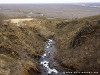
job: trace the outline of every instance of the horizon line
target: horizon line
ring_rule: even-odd
[[[1,4],[71,4],[84,3],[100,3],[100,2],[69,2],[67,3],[0,3]]]

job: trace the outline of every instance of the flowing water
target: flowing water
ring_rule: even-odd
[[[42,75],[71,75],[69,74],[64,74],[63,71],[60,70],[52,64],[53,62],[51,60],[51,56],[54,49],[55,51],[55,41],[52,39],[48,39],[45,43],[45,52],[44,53],[41,57],[39,61],[40,62],[41,74]]]
[[[55,40],[49,39],[48,39],[45,44],[45,51],[43,55],[41,56],[40,61],[40,62],[42,73],[41,75],[46,75],[53,74],[58,75],[58,71],[53,67],[51,69],[50,64],[50,59],[51,53],[54,47],[55,42],[53,41]]]

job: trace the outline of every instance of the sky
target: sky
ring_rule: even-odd
[[[90,2],[100,2],[100,0],[0,0],[0,3],[76,3],[85,2],[83,3]]]

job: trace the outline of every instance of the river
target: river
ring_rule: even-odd
[[[45,43],[45,51],[43,55],[41,55],[41,58],[39,60],[41,71],[41,75],[73,75],[71,74],[64,74],[66,73],[60,70],[56,67],[54,65],[52,59],[51,61],[51,56],[53,51],[55,48],[55,41],[52,39],[48,39]]]

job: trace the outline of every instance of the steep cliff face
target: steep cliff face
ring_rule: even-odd
[[[56,46],[58,50],[57,55],[55,55],[55,57],[58,61],[63,67],[73,69],[77,71],[94,72],[100,72],[100,44],[100,16],[92,16],[94,17],[89,17],[78,20],[75,20],[68,23],[67,21],[66,23],[62,25],[62,23],[58,25],[58,29],[55,36],[57,46],[56,44]],[[95,75],[94,73],[93,75]]]

